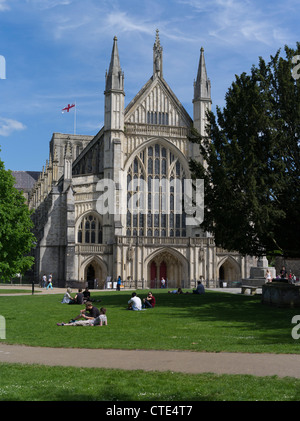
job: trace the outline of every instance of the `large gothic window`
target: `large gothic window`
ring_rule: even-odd
[[[146,148],[136,156],[127,173],[127,183],[128,191],[127,200],[128,206],[126,222],[126,235],[131,236],[176,237],[186,236],[186,216],[182,207],[183,187],[183,181],[185,177],[184,168],[176,155],[170,150],[164,146],[157,143]]]
[[[100,222],[98,218],[94,215],[90,214],[90,215],[85,216],[82,220],[79,226],[77,234],[77,241],[78,243],[89,244],[101,244],[102,242],[102,227]]]

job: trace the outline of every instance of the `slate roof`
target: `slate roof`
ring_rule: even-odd
[[[36,171],[12,171],[12,174],[16,180],[15,186],[18,190],[27,191],[31,190],[38,179],[41,173],[42,172]]]

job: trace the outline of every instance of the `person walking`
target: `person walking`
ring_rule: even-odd
[[[42,278],[42,288],[46,288],[47,278],[46,274],[44,274]]]
[[[52,274],[50,274],[48,280],[48,284],[46,289],[48,290],[49,288],[53,289],[52,280]]]
[[[117,282],[117,291],[120,291],[121,286],[122,282],[121,276],[119,276]]]

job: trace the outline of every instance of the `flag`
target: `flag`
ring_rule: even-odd
[[[70,109],[76,106],[74,105],[76,104],[72,104],[70,105],[69,103],[67,107],[66,105],[66,107],[62,109],[62,113],[67,112],[69,112]]]

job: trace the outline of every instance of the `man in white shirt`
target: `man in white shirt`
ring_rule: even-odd
[[[141,300],[139,297],[138,298],[135,292],[133,293],[131,298],[128,302],[128,309],[131,310],[137,311],[142,309],[142,305]]]

